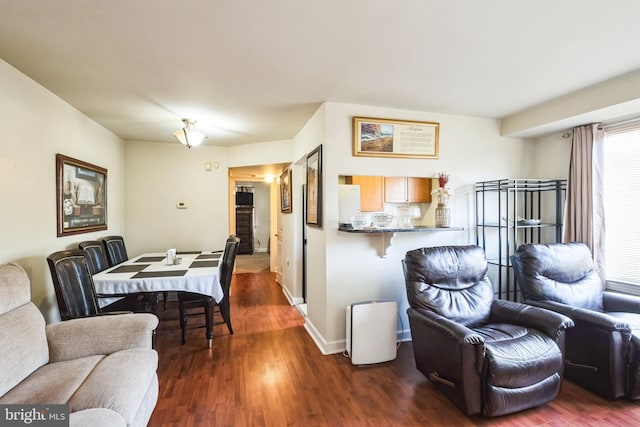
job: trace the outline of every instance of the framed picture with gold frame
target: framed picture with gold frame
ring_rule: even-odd
[[[306,156],[306,224],[322,227],[322,145],[319,145]]]
[[[60,154],[56,154],[56,163],[57,237],[69,235],[97,231],[107,229],[107,169],[79,160]]]
[[[280,190],[281,212],[284,213],[292,213],[292,189],[291,185],[292,177],[292,172],[290,168],[287,168],[280,176]]]
[[[353,156],[359,156],[436,159],[439,155],[439,122],[429,122],[359,117],[353,117]]]

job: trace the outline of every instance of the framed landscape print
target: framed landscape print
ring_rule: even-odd
[[[280,181],[281,213],[292,213],[292,192],[291,188],[292,172],[290,168],[288,168],[280,175]]]
[[[57,237],[102,230],[107,230],[107,169],[78,160],[61,154],[56,154],[56,189],[57,211]]]
[[[318,226],[322,226],[322,145],[320,145],[307,155],[306,160],[306,224]]]
[[[353,156],[359,156],[436,159],[439,154],[439,123],[359,117],[353,117]]]

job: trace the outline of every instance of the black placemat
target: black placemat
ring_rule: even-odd
[[[176,254],[201,254],[202,251],[177,251]]]
[[[142,270],[143,270],[151,264],[134,264],[132,265],[123,265],[116,268],[108,272],[107,274],[113,273],[117,273],[138,272]]]
[[[216,259],[219,259],[222,255],[222,253],[217,253],[215,254],[202,254],[197,257],[196,256],[196,260]]]
[[[142,257],[134,261],[135,262],[158,262],[163,260],[167,257],[165,256],[150,256],[146,257]]]
[[[210,267],[214,267],[218,266],[219,261],[217,260],[210,260],[208,261],[193,261],[189,267],[189,268]]]
[[[168,271],[160,271],[140,272],[133,276],[132,275],[132,279],[143,278],[169,277],[175,277],[184,276],[188,270],[170,270]]]

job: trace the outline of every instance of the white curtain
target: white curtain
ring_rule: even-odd
[[[571,155],[565,212],[563,242],[583,242],[590,248],[599,273],[604,282],[604,207],[602,201],[602,145],[604,134],[597,123],[574,128]]]

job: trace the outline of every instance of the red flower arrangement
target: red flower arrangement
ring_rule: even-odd
[[[449,175],[445,172],[440,172],[438,175],[438,179],[439,187],[444,189],[449,180]]]

